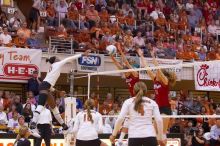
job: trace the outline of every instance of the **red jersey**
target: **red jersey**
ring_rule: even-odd
[[[128,86],[130,94],[132,97],[136,95],[134,93],[133,90],[135,83],[137,83],[139,81],[139,77],[135,77],[131,74],[130,76],[126,77],[126,83]]]
[[[168,94],[169,96],[169,85],[164,85],[164,84],[160,82],[155,80],[154,83],[154,88],[156,99],[156,101],[159,107],[170,107],[169,99]]]

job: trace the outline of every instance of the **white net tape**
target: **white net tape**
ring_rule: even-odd
[[[161,115],[162,118],[220,118],[220,115]],[[119,116],[115,115],[104,115],[101,117],[106,118],[116,118]],[[144,118],[149,117],[153,117],[151,116],[126,116],[126,118],[133,117]]]

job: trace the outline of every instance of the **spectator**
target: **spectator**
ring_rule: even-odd
[[[18,29],[17,34],[18,36],[24,38],[25,40],[29,38],[30,38],[31,34],[31,29],[30,31],[27,27],[27,22],[23,22],[22,25],[22,27]]]
[[[34,2],[30,11],[29,18],[29,19],[31,23],[32,32],[37,32],[39,28],[40,24],[40,11],[42,7],[42,0],[34,0]]]
[[[159,14],[161,14],[162,17],[165,18],[164,13],[163,15],[163,11],[162,13],[159,7],[156,7],[155,10],[150,13],[150,17],[154,18],[153,19],[153,20],[157,20],[159,18]]]
[[[134,46],[135,46],[139,47],[143,49],[145,46],[145,42],[142,36],[141,37],[142,33],[140,32],[138,32],[136,37],[133,38],[133,42]]]
[[[100,19],[100,18],[97,11],[96,12],[95,8],[93,4],[90,4],[89,8],[86,12],[86,18],[87,18],[89,23],[89,27],[91,28],[96,24],[94,23],[98,23]]]
[[[35,32],[31,32],[31,34],[29,38],[27,38],[26,43],[29,48],[35,48],[33,49],[39,48],[43,49],[45,47],[43,47],[38,39],[37,40],[36,33]],[[41,48],[42,46],[43,48]]]
[[[7,125],[8,121],[6,113],[2,110],[4,110],[3,104],[0,103],[0,125]]]
[[[47,12],[47,16],[48,26],[55,26],[55,22],[56,10],[54,4],[54,3],[52,0],[49,4],[48,8],[46,10]]]
[[[56,16],[57,14],[56,18],[60,18],[56,20],[56,26],[58,26],[59,22],[58,22],[59,20],[62,24],[63,20],[64,22],[68,11],[68,7],[65,0],[60,0],[60,2],[58,6],[56,8]]]
[[[12,104],[10,107],[8,115],[8,119],[11,119],[13,117],[13,113],[16,112],[17,112],[16,109],[17,108],[15,104]]]
[[[10,118],[7,126],[9,128],[9,132],[10,132],[14,133],[14,131],[17,127],[18,129],[19,124],[18,126],[18,117],[19,115],[17,111],[13,112],[11,120]]]
[[[33,117],[33,112],[31,108],[31,104],[29,103],[27,103],[24,107],[22,116],[23,115],[25,119],[26,124],[27,123],[31,123],[30,122]]]
[[[0,27],[8,27],[9,26],[9,22],[8,19],[6,15],[6,13],[2,12],[0,15]]]
[[[19,15],[18,11],[15,11],[13,16],[11,19],[10,17],[9,24],[11,31],[16,31],[20,28],[22,20],[21,22],[21,18],[20,20]]]
[[[104,118],[103,123],[103,134],[108,134],[112,133],[113,129],[112,128],[108,123],[109,122],[105,122],[106,120]]]
[[[104,101],[102,105],[100,106],[99,111],[102,115],[108,115],[108,114],[111,110],[109,106],[107,101]]]
[[[216,124],[211,127],[210,135],[211,137],[210,142],[210,146],[217,146],[217,144],[220,144],[220,119],[217,119],[216,122]]]
[[[77,26],[79,22],[79,14],[78,10],[74,4],[75,3],[71,3],[70,7],[68,8],[67,19],[68,17],[67,24],[69,26],[66,26],[72,29],[77,29],[77,28],[76,24]],[[79,26],[81,26],[85,25],[82,23],[83,24]]]
[[[3,99],[4,91],[0,90],[0,104],[2,104],[3,105],[4,99]],[[3,108],[5,108],[3,107]],[[4,109],[3,110],[4,110]]]
[[[28,80],[28,82],[27,87],[28,91],[32,91],[35,97],[36,96],[39,94],[39,90],[38,89],[39,85],[42,81],[43,80],[39,77],[38,76],[38,71],[33,71],[32,77]],[[35,104],[34,102],[33,104]]]
[[[129,29],[133,30],[135,25],[135,21],[134,16],[132,11],[129,11],[127,16],[124,17],[124,20],[125,24],[124,29]]]
[[[3,33],[0,34],[0,44],[5,45],[10,45],[12,40],[12,38],[10,34],[9,36],[8,29],[9,28],[5,27],[3,29]]]
[[[9,110],[10,104],[11,106],[11,101],[10,92],[8,91],[4,91],[3,94],[2,98],[3,96],[3,104],[4,110]]]
[[[18,129],[19,128],[23,126],[28,126],[27,122],[26,124],[25,121],[25,117],[23,116],[19,116],[18,119],[18,127],[19,125]]]
[[[205,146],[205,139],[203,137],[203,133],[204,135],[203,129],[198,129],[198,130],[194,132],[192,139],[192,146]]]
[[[21,115],[23,110],[23,106],[21,102],[20,96],[18,95],[16,95],[14,101],[14,103],[16,107],[16,111]]]

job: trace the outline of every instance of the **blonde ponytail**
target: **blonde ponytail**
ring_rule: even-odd
[[[134,93],[136,94],[135,98],[136,97],[134,101],[135,103],[134,110],[141,114],[142,116],[144,113],[144,111],[142,103],[143,102],[142,97],[146,94],[147,90],[147,88],[145,84],[146,83],[141,82],[137,82],[134,87]]]
[[[95,104],[93,99],[90,99],[86,100],[86,101],[84,106],[87,111],[88,119],[89,122],[90,120],[93,124],[94,121],[92,117],[91,110],[92,109],[93,109]]]

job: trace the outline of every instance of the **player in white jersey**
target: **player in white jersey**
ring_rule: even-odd
[[[34,113],[33,121],[32,122],[30,127],[31,129],[35,129],[36,127],[36,122],[38,121],[40,113],[44,108],[46,101],[48,101],[48,103],[51,108],[55,118],[60,123],[63,128],[63,130],[67,130],[68,128],[61,116],[53,98],[50,94],[49,92],[51,91],[55,91],[54,86],[59,77],[62,70],[62,67],[68,62],[70,62],[79,58],[83,55],[81,54],[76,54],[76,55],[66,58],[60,61],[59,61],[57,57],[51,57],[51,58],[46,60],[47,63],[48,61],[51,65],[50,69],[47,74],[45,78],[39,87],[39,98],[38,105]],[[89,50],[85,52],[85,54],[86,56],[89,52]]]
[[[163,136],[163,121],[161,116],[159,110],[158,106],[156,102],[149,98],[144,96],[147,92],[147,88],[145,84],[142,82],[137,82],[134,87],[134,89],[135,97],[127,99],[124,103],[115,125],[112,135],[110,137],[111,142],[114,143],[116,135],[121,127],[123,122],[127,115],[128,117],[129,115],[128,136],[129,140],[128,141],[128,146],[156,146],[160,143],[160,146],[165,146],[165,140]],[[158,141],[156,137],[156,130],[154,129],[153,120],[152,122],[153,117],[155,120],[157,125],[158,139]]]
[[[101,141],[98,137],[98,133],[102,133],[103,127],[102,115],[94,110],[95,104],[93,99],[88,99],[85,103],[84,107],[85,109],[85,110],[78,113],[75,119],[74,127],[73,128],[73,132],[75,136],[76,140],[76,145],[74,146],[107,146],[106,144]]]

